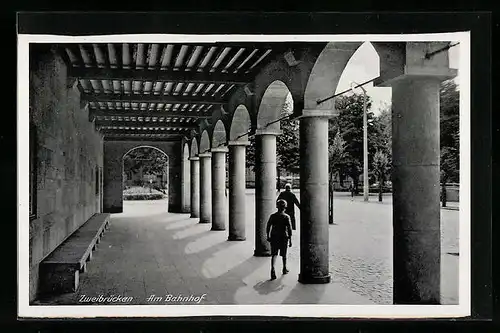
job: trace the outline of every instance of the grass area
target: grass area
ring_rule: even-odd
[[[158,190],[142,187],[136,186],[138,187],[131,187],[123,191],[123,196],[124,200],[157,200],[162,199],[166,197],[166,195],[159,191]]]

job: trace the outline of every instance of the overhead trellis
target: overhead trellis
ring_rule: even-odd
[[[167,132],[172,128],[181,127],[188,131],[197,125],[198,119],[210,117],[216,106],[226,103],[234,90],[251,82],[257,74],[278,52],[282,52],[288,46],[283,43],[245,43],[218,42],[214,43],[174,43],[161,44],[151,43],[75,43],[59,45],[60,52],[68,67],[68,76],[77,80],[77,85],[81,92],[81,98],[89,104],[89,118],[95,121],[97,128],[108,138],[113,139],[176,138],[177,133]]]

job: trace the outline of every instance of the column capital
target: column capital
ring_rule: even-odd
[[[228,144],[230,146],[245,146],[250,145],[250,142],[245,140],[237,140],[233,141],[229,141]]]
[[[188,159],[191,161],[198,161],[199,159],[199,157],[197,156],[193,156],[195,157],[189,157]]]
[[[404,71],[401,75],[385,80],[381,77],[377,78],[374,82],[374,86],[385,87],[389,87],[393,85],[407,80],[422,79],[432,80],[443,81],[450,79],[457,76],[458,70],[456,69],[445,67],[416,66],[415,65],[409,66],[404,66]]]
[[[226,153],[228,152],[228,148],[226,147],[216,147],[211,149],[211,153],[215,153],[219,152],[222,153]]]
[[[296,118],[300,118],[312,117],[329,118],[333,118],[338,116],[339,115],[339,111],[334,109],[327,109],[321,110],[323,109],[304,109],[301,115]]]
[[[281,131],[270,129],[262,128],[260,129],[256,129],[255,134],[256,136],[263,135],[273,135],[277,136],[281,134],[283,132]]]
[[[200,158],[204,158],[211,157],[211,153],[210,152],[206,152],[204,153],[200,153],[199,156]]]

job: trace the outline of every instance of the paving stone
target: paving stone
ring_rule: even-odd
[[[159,296],[165,294],[190,296],[207,293],[203,304],[386,304],[392,304],[392,210],[389,202],[362,202],[362,198],[352,201],[347,197],[339,196],[335,202],[335,225],[330,226],[330,270],[333,282],[325,285],[305,285],[298,283],[300,249],[299,242],[300,225],[295,233],[288,261],[290,273],[285,276],[281,275],[281,257],[277,261],[278,280],[270,281],[270,257],[253,257],[253,210],[249,209],[246,227],[248,240],[240,242],[227,242],[227,232],[210,231],[210,225],[201,225],[186,214],[167,213],[160,202],[156,205],[125,202],[123,214],[112,214],[111,224],[113,228],[105,234],[86,273],[82,274],[80,290],[72,296],[65,295],[41,301],[41,304],[78,304],[76,294],[103,295],[117,294],[134,297],[132,304],[149,304],[146,298],[153,294]],[[458,256],[451,256],[443,252],[442,283],[442,300],[448,304],[458,301],[458,284],[457,280]],[[458,249],[458,212],[449,210],[442,213],[443,247],[450,250]],[[253,203],[253,196],[249,195],[246,202],[250,208]],[[194,304],[180,301],[167,304]],[[167,228],[175,224],[178,228]]]

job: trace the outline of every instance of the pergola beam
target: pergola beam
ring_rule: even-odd
[[[182,140],[182,136],[176,137],[154,137],[134,136],[105,136],[103,141],[151,141],[170,142]]]
[[[227,73],[204,72],[190,71],[157,70],[139,69],[100,68],[86,68],[70,67],[68,71],[68,76],[71,77],[81,79],[106,80],[153,81],[193,83],[206,83],[235,84],[242,85],[246,84],[252,80],[251,76],[243,75],[235,75]]]
[[[96,126],[107,127],[115,126],[134,127],[162,128],[169,128],[184,129],[188,130],[193,129],[199,127],[193,123],[186,124],[180,123],[167,122],[151,121],[130,121],[108,120],[96,120]]]
[[[164,130],[160,129],[156,130],[148,129],[145,130],[141,129],[100,129],[101,134],[108,136],[116,135],[120,136],[121,135],[141,135],[162,136],[166,136],[179,135],[183,136],[184,135],[189,134],[190,131],[168,130]]]
[[[146,103],[155,103],[178,104],[197,104],[220,105],[225,104],[227,101],[207,96],[183,96],[161,95],[139,95],[133,94],[129,95],[117,94],[110,94],[100,93],[96,94],[88,93],[83,93],[81,96],[82,99],[90,102],[113,102]]]
[[[94,117],[158,117],[169,117],[190,118],[194,118],[198,119],[203,118],[203,119],[212,117],[209,115],[202,115],[195,112],[179,112],[157,111],[147,111],[125,110],[110,110],[90,109],[90,116],[93,120]]]

